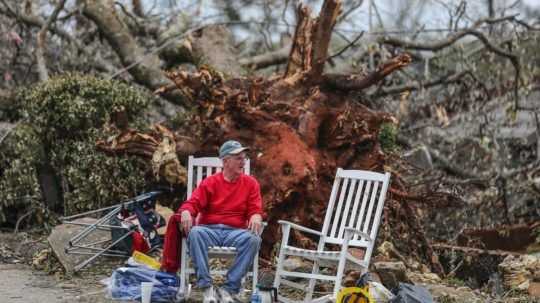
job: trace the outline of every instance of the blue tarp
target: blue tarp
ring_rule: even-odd
[[[176,275],[139,267],[122,267],[115,270],[112,275],[109,284],[109,293],[112,299],[119,300],[141,300],[141,282],[152,282],[153,284],[151,299],[151,302],[176,302],[176,296],[179,290],[179,280]]]

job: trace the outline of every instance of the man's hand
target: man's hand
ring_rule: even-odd
[[[260,235],[262,231],[262,218],[260,214],[256,214],[252,215],[248,223],[248,229],[252,232],[257,235]]]
[[[181,212],[181,218],[180,223],[181,221],[181,226],[182,230],[186,236],[188,235],[190,230],[192,226],[192,219],[193,221],[191,214],[188,210],[185,210]]]

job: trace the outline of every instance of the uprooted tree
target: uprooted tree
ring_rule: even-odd
[[[333,28],[340,11],[340,0],[325,1],[318,17],[313,19],[309,7],[298,6],[297,25],[285,73],[268,78],[237,78],[225,79],[220,72],[203,67],[196,72],[175,71],[167,74],[174,84],[161,87],[156,93],[165,94],[178,89],[193,107],[191,114],[186,118],[190,123],[176,130],[179,155],[190,153],[181,146],[198,147],[197,155],[214,155],[224,138],[234,138],[250,146],[253,171],[260,183],[269,224],[263,236],[263,254],[268,257],[274,244],[280,240],[279,219],[286,219],[309,227],[320,228],[335,173],[337,167],[383,171],[387,160],[379,140],[381,133],[396,124],[395,118],[388,113],[372,111],[364,105],[357,92],[377,83],[390,73],[407,65],[410,61],[408,54],[402,54],[384,63],[372,73],[367,75],[324,74],[324,66],[328,58],[328,48]],[[441,268],[430,247],[407,201],[409,197],[395,174],[384,221],[390,226],[385,237],[409,245],[411,254],[431,264],[434,271],[440,272]],[[143,144],[156,140],[134,135],[133,130],[125,130],[110,142],[99,142],[99,147],[108,152],[150,156],[158,150],[158,144]],[[312,240],[297,232],[293,234],[295,240],[306,247],[312,245]],[[161,135],[154,136],[159,140],[171,137],[170,132],[161,127]],[[180,173],[183,169],[177,164],[168,162],[173,171]]]
[[[169,184],[178,191],[160,201],[176,208],[183,198],[186,155],[215,156],[218,147],[227,136],[252,146],[253,173],[261,180],[270,226],[265,235],[265,254],[280,237],[274,222],[282,217],[318,229],[336,167],[392,171],[392,182],[378,239],[391,240],[398,250],[394,255],[408,265],[413,264],[399,253],[422,260],[436,271],[440,269],[422,230],[422,224],[434,246],[447,272],[467,281],[475,272],[485,284],[506,254],[492,254],[496,248],[521,252],[525,244],[538,243],[539,193],[540,121],[538,117],[538,12],[486,2],[487,14],[475,11],[463,1],[402,1],[388,9],[363,33],[366,1],[342,1],[340,15],[338,1],[326,1],[318,19],[311,18],[306,7],[295,8],[290,1],[208,1],[219,6],[216,20],[208,16],[215,11],[199,1],[174,1],[150,7],[144,1],[84,0],[48,2],[31,0],[17,1],[0,0],[0,71],[4,80],[0,85],[0,227],[22,227],[45,223],[58,215],[106,206],[152,188],[154,181]],[[433,29],[420,16],[430,19],[434,8],[448,11],[448,27]],[[313,240],[294,233],[299,243],[308,247]],[[382,243],[377,256],[383,259],[389,243]],[[478,261],[486,254],[476,248],[490,250],[487,264]],[[370,12],[377,14],[379,2],[370,1]],[[405,49],[413,60],[405,69],[393,73],[409,61]],[[22,103],[15,91],[25,90]],[[421,162],[409,155],[427,156]],[[253,21],[253,12],[265,15]],[[482,263],[482,271],[469,265]],[[394,153],[385,147],[398,146]],[[86,74],[83,78],[68,71]],[[157,97],[143,92],[156,91]]]

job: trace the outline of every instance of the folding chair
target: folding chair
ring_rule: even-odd
[[[66,245],[64,250],[66,254],[91,255],[88,259],[82,261],[73,268],[75,272],[82,269],[101,256],[125,257],[131,255],[131,236],[139,227],[138,225],[122,222],[118,217],[126,213],[139,213],[137,216],[140,226],[147,232],[151,232],[153,228],[153,224],[157,224],[160,222],[149,222],[140,213],[144,208],[155,207],[155,198],[163,192],[160,191],[153,191],[140,195],[116,205],[61,218],[63,224],[86,226],[71,238]],[[97,230],[110,231],[110,237],[96,241],[93,236]],[[102,216],[92,223],[85,222],[82,218],[87,218],[93,216]]]
[[[338,168],[327,208],[322,230],[318,231],[283,220],[278,221],[282,227],[282,239],[274,283],[274,287],[279,289],[281,284],[306,291],[306,295],[303,302],[322,302],[330,300],[335,300],[340,290],[346,264],[365,273],[368,269],[374,247],[390,177],[389,173],[380,173],[358,170],[345,170]],[[320,237],[316,251],[292,246],[289,242],[289,236],[291,228]],[[295,256],[304,258],[314,262],[311,273],[288,271],[284,269],[285,256]],[[316,280],[324,280],[333,282],[334,286],[332,294],[313,299],[313,293]],[[364,250],[363,258],[354,256],[348,251],[350,247],[360,248]],[[331,267],[336,268],[336,275],[321,274],[321,267]],[[287,277],[308,280],[308,285],[285,279]],[[279,302],[302,302],[292,300],[279,295]],[[328,245],[339,246],[338,251],[328,249]]]
[[[222,171],[223,163],[218,157],[208,157],[196,158],[189,155],[188,164],[187,197],[189,198],[196,186],[198,186],[204,178],[211,175]],[[186,300],[190,294],[189,276],[195,273],[195,269],[190,265],[188,247],[186,237],[182,238],[181,258],[180,262],[181,266],[180,281],[180,292],[184,294]],[[210,248],[208,254],[209,259],[214,258],[233,259],[236,254],[236,248],[232,247],[222,247],[216,246]],[[254,259],[252,272],[248,272],[248,276],[252,276],[252,289],[256,289],[258,274],[258,252]],[[226,275],[226,270],[211,269],[209,274],[216,275]],[[244,173],[249,175],[250,171],[250,163],[248,159],[244,166]]]

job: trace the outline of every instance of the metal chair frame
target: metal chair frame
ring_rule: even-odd
[[[93,263],[99,256],[124,257],[130,256],[127,252],[114,249],[115,246],[130,236],[137,230],[137,226],[133,225],[128,227],[111,225],[110,221],[118,215],[122,211],[131,209],[138,204],[148,201],[155,202],[155,198],[163,192],[159,191],[154,191],[145,193],[115,205],[60,218],[62,223],[80,226],[85,226],[82,230],[77,233],[69,240],[64,249],[66,254],[71,254],[90,255],[89,258],[75,265],[74,270],[76,272]],[[88,242],[88,237],[93,234],[96,230],[110,231],[112,233],[113,229],[125,231],[123,235],[114,241],[112,239],[106,239],[92,242]],[[102,215],[95,223],[85,223],[77,220],[82,218],[97,215]]]

